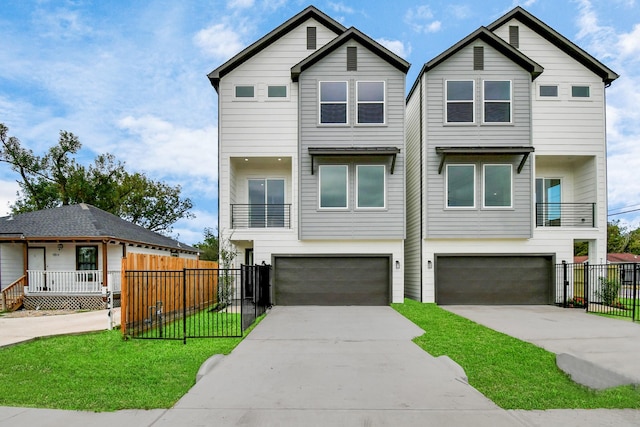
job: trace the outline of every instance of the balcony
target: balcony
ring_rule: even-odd
[[[536,227],[560,227],[583,228],[595,228],[595,203],[536,203]]]
[[[290,216],[291,204],[231,204],[231,223],[233,229],[260,228],[271,228],[289,229],[291,226]]]

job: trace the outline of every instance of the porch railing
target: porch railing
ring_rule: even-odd
[[[13,311],[21,306],[24,296],[24,288],[26,281],[26,276],[22,276],[4,289],[2,291],[0,294],[0,309],[3,311]]]
[[[49,270],[27,270],[28,286],[25,290],[27,294],[101,294],[103,285],[102,280],[102,270],[53,271]],[[119,292],[121,289],[121,275],[120,271],[108,271],[109,277],[114,292]]]
[[[536,227],[586,227],[591,228],[595,227],[595,203],[536,203]]]
[[[232,228],[236,229],[241,228],[291,228],[290,216],[291,204],[231,204],[231,216]]]

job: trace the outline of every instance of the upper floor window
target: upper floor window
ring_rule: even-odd
[[[347,124],[347,82],[326,82],[320,82],[320,123],[325,124]]]
[[[571,96],[574,98],[589,98],[590,96],[590,86],[572,85],[571,90]]]
[[[466,81],[446,81],[446,123],[474,123],[474,80],[468,80]]]
[[[449,164],[446,169],[447,207],[464,207],[471,208],[475,207],[475,165],[471,164]]]
[[[508,164],[485,164],[483,176],[484,184],[484,207],[512,207],[512,165]]]
[[[356,175],[357,183],[357,208],[385,208],[385,165],[357,165],[357,171]]]
[[[539,88],[539,95],[540,97],[549,98],[556,98],[559,96],[558,93],[558,85],[540,85]]]
[[[357,123],[362,124],[383,124],[385,121],[385,86],[384,82],[357,82]]]
[[[319,165],[319,208],[347,208],[348,190],[348,165]]]
[[[283,98],[287,98],[287,86],[285,85],[269,85],[267,89],[267,95],[269,99],[277,98],[281,99]]]
[[[511,81],[490,81],[486,80],[484,83],[483,93],[484,107],[484,123],[510,123],[512,118],[511,111]]]
[[[255,99],[255,86],[253,85],[236,85],[234,91],[235,89],[235,98],[246,99]]]

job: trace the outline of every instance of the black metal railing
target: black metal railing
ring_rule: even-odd
[[[241,228],[291,228],[290,216],[291,204],[231,204],[231,218],[232,228],[236,229]]]
[[[595,227],[595,203],[536,203],[536,226],[539,227]]]
[[[241,337],[244,331],[271,305],[269,284],[271,267],[267,265],[243,266],[239,269],[187,269],[176,271],[126,271],[122,297],[126,299],[123,320],[126,335],[133,338],[150,339],[167,339],[182,340],[186,343],[187,338]]]
[[[585,308],[587,311],[617,316],[628,317],[635,321],[640,319],[640,263],[592,264],[587,263],[579,264],[573,264],[564,262],[556,265],[556,304],[565,307]]]

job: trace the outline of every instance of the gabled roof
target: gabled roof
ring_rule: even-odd
[[[240,65],[276,41],[307,20],[313,18],[327,27],[338,35],[345,31],[345,27],[322,12],[313,6],[310,6],[305,9],[279,26],[269,33],[248,47],[208,74],[208,77],[215,90],[218,91],[220,79]]]
[[[345,43],[350,40],[355,40],[406,74],[410,66],[408,62],[355,28],[350,26],[350,28],[306,58],[291,68],[291,77],[294,82],[298,81],[299,75],[305,70],[310,67]]]
[[[491,31],[494,31],[511,20],[515,19],[523,23],[550,42],[593,72],[597,75],[602,78],[603,82],[608,85],[620,76],[599,61],[543,22],[531,14],[521,7],[518,6],[513,9],[486,27]]]
[[[20,214],[14,216],[0,217],[0,241],[40,240],[116,240],[130,243],[141,244],[194,253],[199,251],[195,248],[141,227],[112,214],[88,204],[76,204]]]
[[[485,27],[481,27],[425,64],[419,74],[407,97],[409,99],[423,74],[434,68],[470,44],[478,40],[482,40],[531,74],[532,80],[538,77],[543,71],[543,67],[502,39],[490,31]]]

